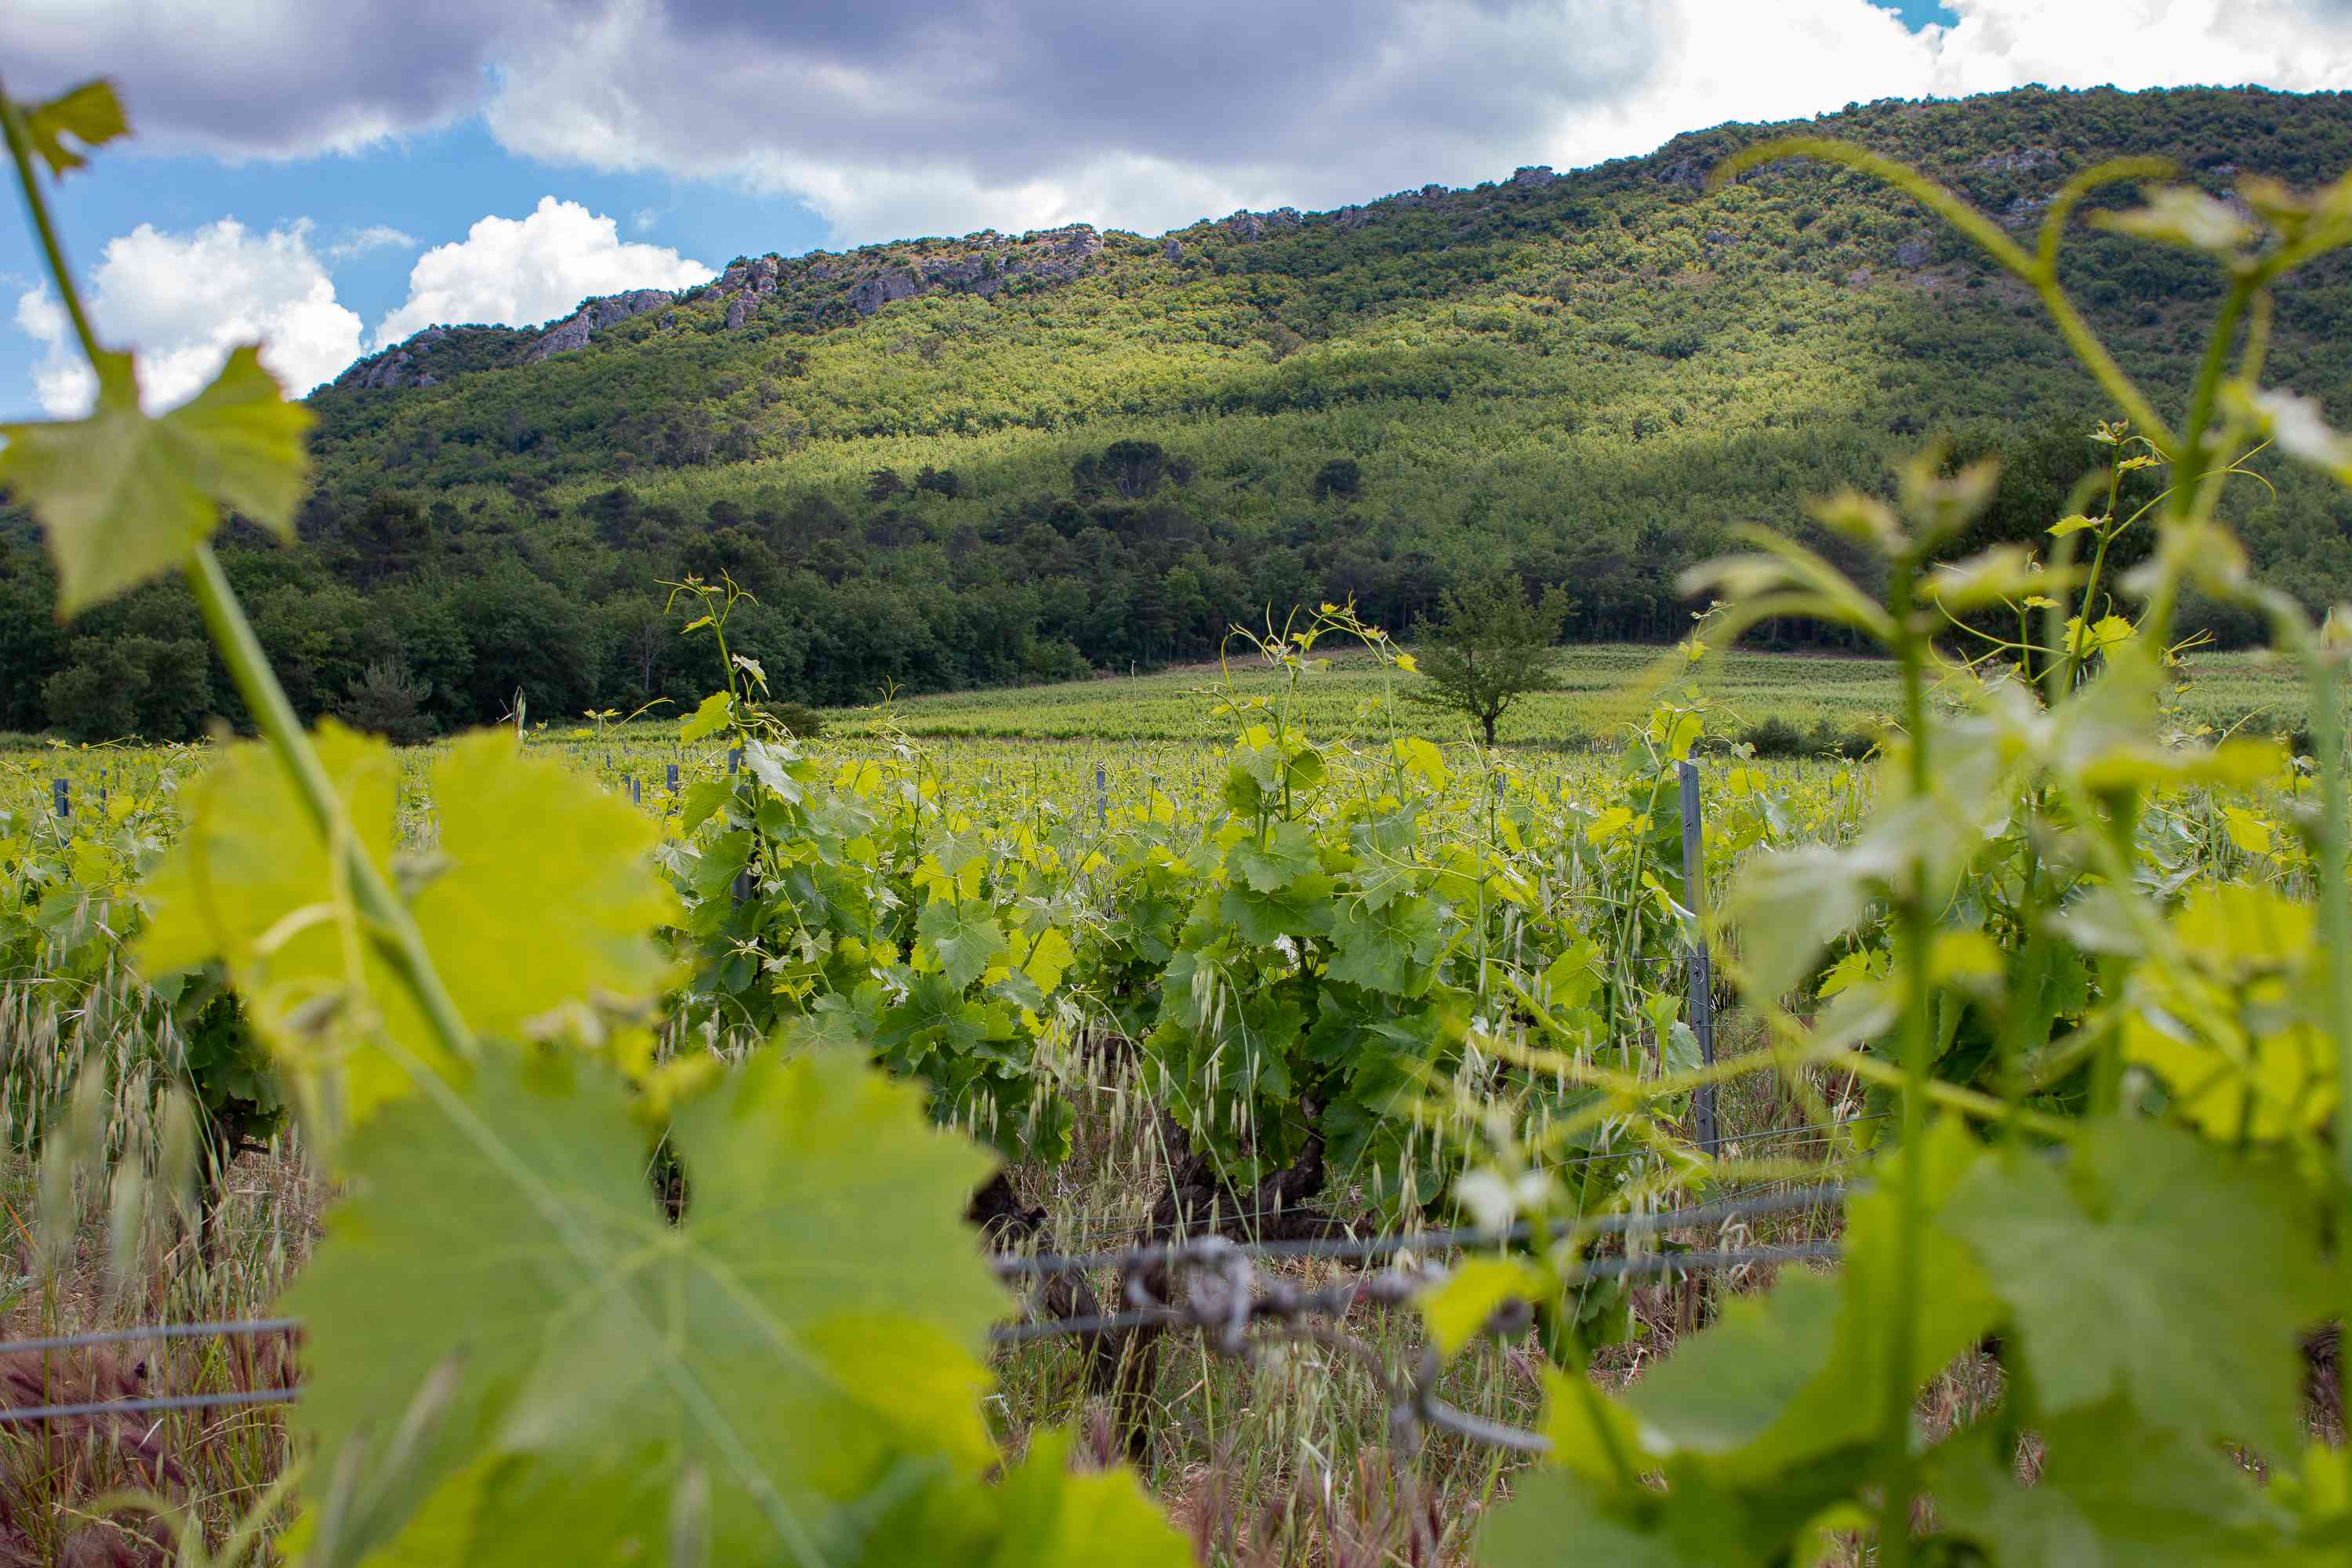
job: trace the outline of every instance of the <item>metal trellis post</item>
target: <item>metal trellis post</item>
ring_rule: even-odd
[[[1696,766],[1687,760],[1678,763],[1685,902],[1694,918],[1694,941],[1688,958],[1689,1024],[1699,1044],[1702,1065],[1713,1066],[1716,1057],[1710,955],[1704,932],[1706,889],[1699,777]],[[1700,1147],[1712,1154],[1717,1144],[1716,1085],[1700,1085],[1694,1096],[1695,1129]]]

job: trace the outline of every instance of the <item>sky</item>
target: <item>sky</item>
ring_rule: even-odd
[[[1533,163],[1566,169],[1650,151],[1676,133],[1724,122],[1804,117],[1883,98],[1951,97],[2021,86],[2263,85],[2289,90],[2352,89],[2352,0],[1192,0],[1175,6],[1087,0],[12,0],[0,8],[0,89],[36,100],[99,73],[115,79],[137,133],[51,190],[68,258],[102,338],[140,352],[143,395],[159,407],[193,395],[235,343],[260,340],[269,369],[296,395],[436,321],[549,322],[591,295],[699,282],[737,256],[1083,221],[1152,234],[1245,207],[1326,208],[1433,182],[1467,186]],[[20,210],[0,218],[0,418],[79,413],[91,393]]]

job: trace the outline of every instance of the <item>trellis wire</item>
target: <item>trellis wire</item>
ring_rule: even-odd
[[[1363,1238],[1237,1243],[1221,1236],[1108,1254],[1000,1258],[997,1270],[1007,1276],[1039,1276],[1155,1263],[1227,1266],[1236,1293],[1224,1303],[1231,1323],[1340,1311],[1367,1293],[1402,1301],[1420,1281],[1401,1276],[1363,1276],[1316,1293],[1290,1289],[1262,1298],[1246,1289],[1259,1279],[1244,1266],[1252,1258],[1367,1260],[1409,1250],[1432,1250],[1527,1237],[1524,1224],[1504,1233],[1475,1227]],[[1837,1257],[1834,1243],[1814,1242],[1776,1247],[1591,1259],[1579,1270],[1579,1279],[1706,1272]],[[289,1403],[300,1397],[295,1387],[141,1397],[0,1409],[0,1426],[87,1416],[111,1416]],[[1639,1234],[1694,1227],[1834,1202],[1848,1190],[1842,1184],[1824,1184],[1791,1192],[1731,1199],[1660,1214],[1607,1215],[1591,1228],[1596,1234]],[[247,1336],[299,1330],[299,1320],[281,1317],[133,1327],[0,1342],[0,1353],[53,1352],[136,1342]],[[999,1325],[989,1335],[995,1343],[1150,1326],[1208,1328],[1196,1305]],[[1449,1426],[1441,1403],[1417,1396],[1415,1408],[1426,1418]],[[1519,1447],[1539,1435],[1520,1433],[1506,1446]],[[1492,1426],[1456,1412],[1474,1426]]]
[[[1365,1260],[1409,1250],[1438,1249],[1528,1238],[1530,1226],[1523,1223],[1503,1231],[1476,1226],[1370,1237],[1237,1243],[1213,1236],[1110,1253],[998,1258],[998,1271],[1007,1275],[1052,1275],[1132,1266],[1138,1263],[1180,1261],[1194,1251],[1236,1247],[1249,1255],[1274,1258],[1317,1258]],[[1595,1234],[1639,1235],[1703,1226],[1727,1220],[1809,1208],[1840,1200],[1849,1189],[1843,1184],[1823,1184],[1788,1192],[1725,1199],[1684,1209],[1644,1215],[1612,1215],[1600,1217],[1586,1227]]]

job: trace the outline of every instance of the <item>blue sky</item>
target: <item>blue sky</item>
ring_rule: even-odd
[[[2228,7],[2151,0],[1193,0],[1184,8],[1102,6],[1097,0],[13,0],[0,14],[0,83],[31,99],[101,71],[118,79],[140,136],[55,191],[55,211],[102,335],[138,347],[156,401],[193,392],[234,341],[265,340],[265,361],[299,393],[375,346],[443,317],[536,325],[593,293],[688,283],[737,255],[1081,220],[1153,232],[1248,206],[1327,207],[1432,181],[1467,185],[1533,162],[1566,167],[1649,150],[1676,132],[1726,121],[1801,117],[1881,97],[1954,96],[2034,82],[2073,86],[2257,82],[2284,89],[2352,88],[2352,0],[2242,0]],[[70,411],[82,394],[21,220],[0,220],[0,416]]]

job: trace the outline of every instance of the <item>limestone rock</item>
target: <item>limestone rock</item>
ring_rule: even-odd
[[[523,354],[523,363],[540,363],[553,355],[584,347],[596,331],[674,302],[675,296],[667,290],[646,289],[589,300],[572,315],[541,336]]]
[[[1932,243],[1925,236],[1916,236],[1899,242],[1895,249],[1894,259],[1896,266],[1906,268],[1916,268],[1926,265],[1933,254]]]
[[[857,283],[849,292],[849,303],[861,315],[872,315],[887,303],[913,297],[919,289],[920,285],[913,274],[903,270],[892,270]]]
[[[756,294],[748,290],[737,294],[729,304],[724,320],[726,329],[731,331],[740,329],[756,311],[758,301]]]
[[[1181,241],[1171,235],[1166,240],[1162,249],[1163,258],[1170,262],[1178,262],[1181,260],[1183,250]]]
[[[1663,184],[1701,192],[1705,186],[1705,170],[1696,159],[1685,156],[1653,171],[1653,178]]]
[[[1517,167],[1508,182],[1512,186],[1523,188],[1540,188],[1555,183],[1559,177],[1549,164]]]
[[[1971,170],[1988,173],[2019,173],[2058,163],[2057,153],[2046,147],[2032,146],[2025,148],[2006,150],[1985,155],[1968,165]]]
[[[1223,220],[1223,226],[1243,243],[1254,243],[1276,232],[1297,228],[1303,221],[1297,210],[1289,206],[1261,213],[1241,210]]]

